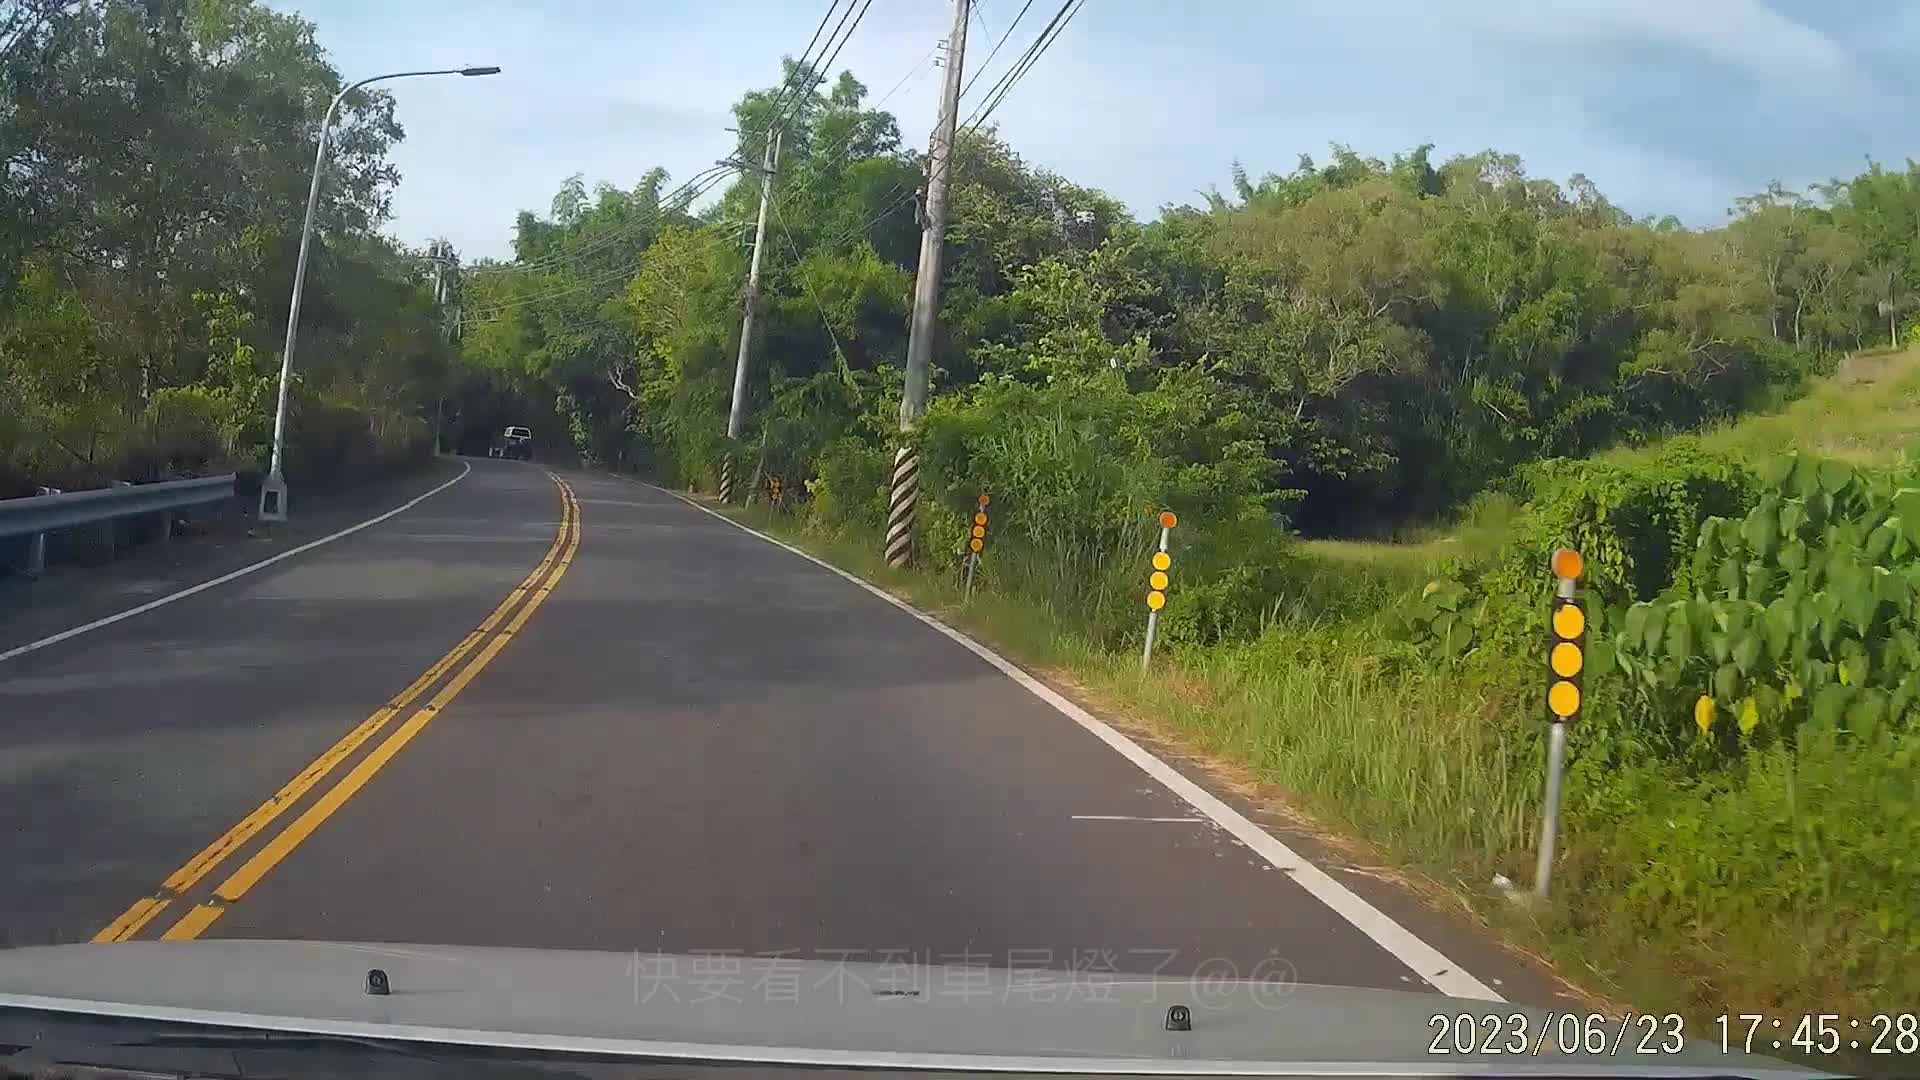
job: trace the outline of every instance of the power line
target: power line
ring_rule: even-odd
[[[776,128],[782,126],[791,118],[798,115],[801,106],[817,89],[829,73],[832,65],[872,5],[873,0],[864,0],[860,7],[859,12],[833,49],[815,69],[804,90],[796,94],[788,110],[783,114],[778,115],[771,127]],[[850,1],[847,13],[842,16],[841,24],[845,24],[848,16],[853,14],[853,0]],[[834,34],[839,35],[839,26],[836,26]]]
[[[563,297],[608,283],[636,269],[639,265],[637,261],[597,275],[586,282],[576,283],[564,288],[476,308],[476,315],[491,315],[509,309]],[[702,188],[689,197],[688,202],[697,199],[729,176],[734,170],[729,168],[707,180]]]
[[[833,156],[823,165],[814,166],[814,174],[807,182],[778,192],[773,203],[776,216],[783,205],[814,187],[824,175],[826,170],[846,159],[861,134],[857,127],[840,144]],[[478,321],[479,317],[490,315],[513,308],[560,298],[606,282],[609,278],[603,273],[596,280],[543,294],[518,298],[480,309],[463,318],[463,323]],[[584,256],[592,251],[609,245],[617,240],[618,236],[597,238],[594,244],[580,251],[544,257],[553,261],[543,264],[539,259],[531,264],[510,264],[497,267],[484,268],[484,272],[497,272],[515,270],[541,271]],[[929,63],[940,49],[936,45],[910,68],[900,78],[871,108],[877,110],[900,91],[917,75],[923,75]],[[879,213],[851,232],[844,233],[828,244],[838,244],[865,232],[906,201],[913,194],[909,192],[883,208]],[[671,196],[662,199],[660,205],[664,207],[686,190],[708,175],[722,169],[737,171],[725,166],[717,166],[697,174]],[[651,222],[647,218],[622,225],[617,231],[629,233],[637,231]],[[721,235],[708,240],[709,248],[737,239],[731,235]],[[683,201],[689,203],[697,199],[713,186],[710,182],[706,188]],[[636,263],[614,273],[629,272],[638,267]],[[901,185],[895,184],[892,194],[899,191]],[[871,6],[871,0],[866,0],[867,6]],[[792,239],[789,233],[788,239],[791,246]],[[864,6],[860,14],[866,14]]]
[[[807,58],[811,53],[828,21],[839,6],[840,0],[830,0],[829,6],[820,21],[796,65],[796,73],[807,71]],[[781,107],[781,98],[795,85],[794,78],[787,78],[775,93],[769,108],[777,116]],[[848,13],[852,11],[852,0],[849,0]],[[841,20],[843,24],[846,17],[844,13]]]
[[[819,60],[809,61],[804,57],[796,67],[797,80],[789,84],[795,91],[785,106],[773,109],[773,117],[767,128],[768,134],[784,125],[792,116],[797,115],[801,105],[813,92],[824,75]],[[849,0],[847,8],[827,39],[829,45],[839,36],[849,17],[853,15],[858,0]],[[823,46],[822,57],[826,53]],[[834,0],[836,7],[839,0]]]
[[[1060,9],[1044,28],[1022,56],[987,93],[987,101],[983,107],[978,108],[965,124],[968,130],[977,130],[1059,36],[1083,4],[1085,0],[1065,0]]]
[[[898,82],[872,106],[876,110],[905,86],[908,80],[918,74],[922,73],[925,66],[939,50],[937,43],[926,55],[904,74]]]
[[[775,197],[776,210],[783,204],[814,187],[831,167],[846,159],[861,132],[856,128],[842,141],[838,150],[825,164],[813,166],[814,174],[805,183],[779,191]],[[872,107],[875,111],[907,84],[909,80],[927,71],[926,66],[939,50],[937,44],[900,78],[888,92],[875,102]],[[853,232],[844,234],[831,243],[840,242],[862,232],[903,202],[904,197],[891,204],[876,217]],[[897,182],[888,194],[892,195],[901,189]]]
[[[1085,0],[1067,0],[1030,45],[988,92],[988,103],[982,108],[977,108],[961,130],[962,134],[976,131],[1065,28]],[[837,238],[834,243],[843,242],[870,229],[910,199],[916,193],[907,190],[856,229]],[[1009,36],[1033,0],[1028,0],[1008,28]],[[952,168],[956,155],[950,153],[946,168]],[[988,54],[989,61],[998,49],[997,45]],[[902,186],[896,182],[892,192],[899,192]],[[976,73],[984,71],[984,64]]]
[[[584,282],[576,282],[564,287],[478,307],[479,314],[490,314],[516,307],[562,297],[601,285],[625,272],[629,272],[638,263],[629,263],[621,267],[595,272]],[[704,186],[689,197],[698,198],[726,177],[725,172],[707,181]],[[664,210],[652,214],[652,220],[658,222],[664,214]],[[553,268],[542,268],[539,272],[544,273]],[[632,226],[638,229],[645,222]]]
[[[969,79],[962,91],[963,98],[971,91],[972,87],[989,66],[999,50],[1003,47],[1026,13],[1032,7],[1034,0],[1027,0],[1007,28]]]
[[[803,273],[798,272],[799,264],[804,261],[788,227],[775,203],[774,215],[795,261],[796,275],[816,308],[832,343],[835,353],[840,359],[843,365],[847,364],[847,359],[822,303]]]
[[[852,0],[826,40],[832,48],[816,66],[810,66],[806,58],[820,39],[820,34],[839,5],[839,0],[832,0],[795,68],[801,78],[787,80],[775,95],[773,106],[779,113],[781,96],[798,84],[805,84],[805,89],[796,94],[767,130],[773,130],[799,114],[800,104],[813,93],[831,70],[831,66],[871,7],[874,0]],[[658,218],[630,222],[596,239],[586,247],[575,251],[559,253],[526,263],[487,268],[475,272],[499,272],[510,270],[533,272],[583,259],[588,255],[604,249],[637,232]],[[893,95],[927,62],[925,57],[874,105],[876,109]],[[826,167],[845,157],[859,133],[857,129],[842,144],[840,153]],[[714,170],[709,169],[695,175],[685,188]],[[667,205],[670,200],[662,199],[661,205]],[[855,3],[860,7],[855,16]]]
[[[688,191],[729,166],[716,165],[700,171],[665,196],[657,197],[654,209],[590,240],[587,245],[575,250],[550,253],[524,262],[505,263],[495,266],[474,268],[469,274],[513,272],[528,273],[540,272],[585,258],[617,243],[651,224],[655,224],[663,214],[676,209],[685,209],[692,199],[682,199]]]
[[[477,269],[474,273],[519,272],[543,272],[548,268],[583,259],[587,256],[611,246],[657,220],[659,216],[658,211],[650,218],[628,223],[600,237],[578,250],[545,256],[526,262]],[[784,79],[768,106],[777,113],[782,107],[781,99],[800,82],[804,82],[811,72],[807,59],[842,0],[831,0],[796,64],[796,74],[801,77]],[[699,172],[681,187],[682,192],[723,166],[716,166]],[[855,0],[851,0],[834,32],[835,36],[852,11]],[[671,206],[678,193],[659,200],[659,207]]]
[[[514,272],[539,272],[580,259],[652,223],[654,218],[643,218],[618,226],[614,233],[598,237],[587,247],[576,251],[551,254],[525,263],[508,263],[465,270],[467,276],[489,273]],[[789,199],[812,188],[827,170],[848,157],[862,132],[857,126],[839,144],[832,156],[823,164],[809,164],[815,174],[805,184],[783,190],[777,198]],[[924,76],[928,63],[938,51],[937,44],[905,72],[892,87],[869,107],[869,111],[877,111],[917,76]],[[698,173],[674,192],[660,198],[658,205],[664,207],[670,205],[679,192],[725,166],[716,166]]]

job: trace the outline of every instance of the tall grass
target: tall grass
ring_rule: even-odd
[[[1097,687],[1128,699],[1193,745],[1242,764],[1310,816],[1322,818],[1424,870],[1446,877],[1467,874],[1484,883],[1496,869],[1510,869],[1527,842],[1538,804],[1537,726],[1516,723],[1512,705],[1495,693],[1410,673],[1390,674],[1373,655],[1307,655],[1298,629],[1281,623],[1252,645],[1183,651],[1162,657],[1150,677],[1142,678],[1133,658],[1109,658],[1077,676],[1097,675]]]

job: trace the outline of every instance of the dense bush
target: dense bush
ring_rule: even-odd
[[[1204,385],[1178,376],[1166,378],[1146,392],[1134,392],[1112,371],[1034,386],[1011,379],[991,379],[939,403],[925,423],[922,467],[925,496],[946,514],[931,539],[931,553],[959,552],[978,494],[991,494],[991,558],[982,562],[997,587],[1030,595],[1085,622],[1094,639],[1112,643],[1140,632],[1150,553],[1157,544],[1159,511],[1172,509],[1181,521],[1172,538],[1180,587],[1162,622],[1171,640],[1207,641],[1256,631],[1286,539],[1268,515],[1264,476],[1271,470],[1255,445],[1238,441],[1237,419],[1215,415]]]
[[[848,437],[829,443],[816,458],[816,477],[806,482],[812,518],[827,532],[878,537],[886,516],[888,482],[891,460],[885,450],[859,439]]]
[[[334,490],[427,459],[432,451],[430,426],[418,418],[383,418],[352,405],[302,394],[291,401],[284,471],[290,485],[310,492]]]
[[[167,387],[155,392],[147,403],[144,419],[145,450],[162,471],[204,470],[213,465],[231,461],[236,451],[230,436],[235,420],[228,402],[204,386]]]
[[[1609,643],[1636,707],[1726,748],[1786,739],[1808,722],[1852,740],[1872,740],[1882,726],[1909,727],[1911,710],[1920,703],[1920,562],[1920,491],[1911,468],[1888,474],[1863,473],[1844,463],[1794,453],[1764,465],[1761,498],[1743,518],[1710,518],[1700,527],[1688,573],[1674,575],[1671,587],[1657,601],[1636,603],[1626,611]]]
[[[1714,516],[1743,512],[1754,497],[1755,481],[1739,460],[1705,452],[1694,439],[1681,436],[1652,451],[1618,458],[1548,459],[1522,469],[1508,484],[1520,509],[1501,521],[1497,546],[1467,553],[1445,568],[1444,579],[1426,590],[1406,611],[1407,629],[1417,641],[1430,642],[1438,657],[1461,657],[1478,648],[1499,657],[1531,654],[1539,640],[1540,619],[1554,588],[1547,567],[1553,549],[1566,546],[1581,552],[1587,565],[1581,585],[1598,629],[1606,625],[1609,611],[1687,583],[1699,529]]]

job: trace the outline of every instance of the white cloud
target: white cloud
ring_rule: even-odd
[[[1503,34],[1555,40],[1564,44],[1590,43],[1599,35],[1650,41],[1689,48],[1768,78],[1807,81],[1852,80],[1855,70],[1845,50],[1830,37],[1767,6],[1762,0],[1496,0],[1449,9],[1488,30]]]

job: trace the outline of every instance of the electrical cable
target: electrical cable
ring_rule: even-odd
[[[820,21],[796,65],[796,72],[807,71],[807,58],[811,53],[828,21],[839,6],[840,0],[830,0],[829,6]],[[777,115],[781,106],[781,99],[794,85],[795,80],[790,78],[784,81],[769,103],[769,109]],[[849,0],[848,12],[852,11],[852,0]],[[846,17],[844,13],[841,20],[843,24]]]
[[[580,251],[553,255],[529,264],[506,264],[496,267],[482,268],[481,272],[495,272],[509,270],[543,271],[553,266],[576,260],[611,245],[623,235],[630,234],[658,219],[660,212],[656,212],[651,217],[624,224],[615,230],[615,234],[597,238]],[[629,273],[638,268],[638,262],[609,272],[604,272],[589,282],[576,284],[567,288],[520,298],[474,310],[470,318],[464,312],[462,322],[482,321],[483,317],[496,315],[502,311],[559,298],[602,285],[624,273]],[[776,193],[771,209],[785,230],[784,219],[781,215],[781,205],[813,187],[821,179],[825,171],[846,158],[860,134],[857,128],[843,140],[837,152],[823,165],[816,168],[814,175],[808,182]],[[928,63],[938,51],[937,45],[901,76],[888,92],[874,103],[875,110],[894,96],[915,76],[923,73]],[[837,244],[863,233],[891,213],[910,196],[910,192],[891,203],[874,216],[853,231],[843,234],[830,243]],[[852,25],[843,36],[838,25],[828,40],[840,39],[827,61],[829,66],[871,7],[872,0],[865,0],[858,17],[854,18]],[[677,189],[672,197],[662,199],[660,205],[663,209],[672,204],[672,200],[710,174],[722,169],[730,173],[740,171],[732,166],[717,166],[701,172]],[[683,206],[696,200],[722,178],[716,177],[699,192],[680,202]],[[735,236],[723,234],[709,241],[709,247],[734,240]],[[798,259],[798,249],[789,230],[785,236],[790,248]],[[822,28],[838,5],[836,0],[821,21]],[[847,13],[843,14],[840,26],[844,25],[853,8],[850,3]],[[812,82],[817,86],[827,68],[823,68]],[[802,99],[796,98],[794,115],[797,115],[797,102]]]
[[[1028,10],[1032,7],[1034,0],[1027,0],[1023,6],[978,67],[963,88],[960,97],[964,99],[1010,37]]]
[[[804,275],[796,274],[820,316],[835,351],[843,366],[847,364],[847,359],[823,305]],[[803,260],[797,245],[775,203],[774,216],[793,256],[796,269]]]
[[[783,126],[790,119],[798,115],[802,104],[810,98],[829,73],[833,63],[871,7],[874,0],[865,0],[858,13],[831,53],[826,55],[824,61],[812,69],[812,76],[805,89],[796,94],[787,113],[777,115],[769,130],[775,130]],[[847,15],[853,15],[853,0],[850,0],[847,13],[842,16],[842,24],[846,23]],[[835,26],[835,34],[839,35],[839,26]]]
[[[604,271],[586,282],[576,283],[567,287],[488,305],[476,306],[474,312],[477,322],[480,315],[491,315],[501,311],[558,298],[601,286],[638,268],[638,261],[608,271]],[[736,170],[728,169],[706,181],[705,186],[691,196],[689,202],[702,196]]]
[[[1060,9],[1022,56],[987,93],[985,105],[977,108],[964,125],[967,131],[977,130],[1059,36],[1083,4],[1085,0],[1065,0]]]
[[[725,165],[715,165],[699,172],[671,192],[656,201],[655,208],[592,239],[582,248],[572,251],[550,253],[524,262],[503,263],[466,270],[469,275],[509,272],[533,273],[580,260],[618,242],[659,221],[662,215],[675,210],[684,210],[691,200],[682,198],[690,189],[708,179],[715,173],[733,168]]]

